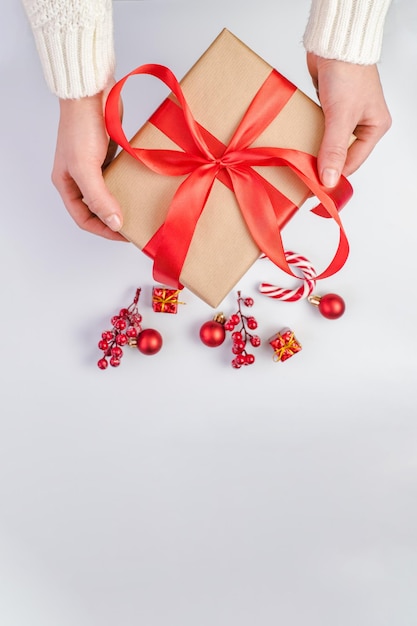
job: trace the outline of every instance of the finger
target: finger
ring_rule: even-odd
[[[344,176],[348,176],[357,170],[368,157],[376,145],[389,127],[389,121],[383,126],[365,126],[359,125],[354,132],[356,139],[350,148],[349,148],[343,172]]]
[[[126,241],[126,240],[121,233],[111,230],[98,216],[91,212],[89,208],[81,198],[72,201],[71,206],[68,210],[80,228],[93,234],[115,241]]]
[[[335,110],[330,113],[325,113],[325,128],[317,159],[317,163],[320,180],[326,187],[334,187],[338,182],[344,168],[347,157],[349,146],[354,128],[354,124],[339,110]]]
[[[70,201],[76,199],[82,199],[88,207],[91,212],[95,215],[112,231],[117,232],[121,229],[123,221],[121,208],[106,186],[103,177],[101,167],[84,167],[81,171],[73,172],[71,176],[64,177],[61,181],[61,187],[58,187],[64,200]],[[79,203],[76,204],[78,211],[80,207]]]
[[[83,195],[83,200],[85,201],[91,212],[101,219],[110,229],[116,232],[120,230],[123,223],[122,212],[120,206],[105,184],[102,173],[101,168],[96,171],[89,168],[88,170],[84,169],[76,178],[77,183]]]
[[[127,241],[119,232],[114,231],[110,228],[95,214],[91,211],[83,199],[79,188],[72,178],[64,177],[53,181],[62,199],[67,210],[78,226],[82,229],[105,238],[118,241]]]

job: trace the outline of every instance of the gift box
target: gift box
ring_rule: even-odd
[[[107,100],[105,116],[109,136],[123,148],[104,173],[106,184],[122,207],[124,218],[122,234],[154,260],[153,276],[156,281],[180,289],[184,286],[214,308],[219,304],[262,253],[285,271],[293,274],[285,259],[280,231],[309,196],[316,195],[321,203],[315,213],[336,220],[341,234],[339,247],[330,265],[318,278],[327,276],[341,268],[347,257],[348,246],[338,212],[352,194],[351,187],[345,179],[331,192],[320,185],[316,170],[316,158],[324,127],[321,108],[225,28],[179,84],[169,68],[152,64],[141,66],[126,76],[113,87]],[[119,115],[120,92],[129,76],[149,73],[164,82],[172,92],[129,142],[122,128]]]
[[[176,314],[178,310],[178,304],[185,304],[179,301],[178,296],[180,291],[177,289],[171,289],[160,287],[153,287],[152,294],[152,307],[155,312],[159,312],[172,314]]]
[[[284,362],[302,349],[301,345],[296,338],[292,330],[286,327],[269,339],[269,343],[274,351],[273,357],[275,361],[279,361]]]

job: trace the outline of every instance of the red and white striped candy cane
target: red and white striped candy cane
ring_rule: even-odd
[[[311,295],[316,285],[316,272],[310,261],[303,256],[291,251],[286,251],[285,255],[287,262],[300,270],[303,278],[303,284],[296,289],[291,290],[267,283],[261,283],[259,287],[260,293],[272,298],[289,302],[293,302],[307,297]]]

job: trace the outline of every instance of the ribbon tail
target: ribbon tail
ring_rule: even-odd
[[[261,181],[250,168],[241,166],[237,168],[229,167],[229,173],[233,182],[233,188],[248,228],[253,238],[262,252],[281,269],[288,274],[299,279],[298,275],[293,272],[286,258],[278,221],[279,207],[275,207],[270,197]],[[297,166],[288,157],[282,158],[282,150],[276,149],[281,155],[275,164],[288,165],[306,185],[319,199],[327,212],[336,222],[339,227],[339,240],[335,255],[325,270],[316,276],[316,280],[326,278],[338,272],[346,262],[349,252],[349,245],[335,202],[324,187],[319,182],[314,167],[314,157],[305,153],[295,152],[301,163],[296,160]]]
[[[292,162],[288,161],[288,165],[307,186],[322,203],[313,210],[316,214],[327,217],[332,217],[339,227],[339,240],[335,255],[326,269],[316,276],[316,280],[320,280],[331,276],[338,272],[344,265],[349,255],[349,243],[338,212],[352,195],[352,189],[349,182],[344,177],[341,182],[334,190],[326,188],[319,182],[317,171],[316,158],[309,154],[302,152],[297,152],[297,165]]]
[[[255,242],[263,253],[274,263],[285,272],[299,279],[298,275],[294,274],[286,258],[280,230],[274,208],[260,176],[256,176],[254,171],[249,168],[240,167],[228,169],[233,185],[234,192],[249,230]]]
[[[183,286],[180,282],[180,275],[200,216],[206,203],[216,176],[217,169],[210,165],[196,169],[179,186],[171,203],[164,223],[158,232],[158,245],[154,256],[153,277],[157,281],[182,290]],[[148,242],[147,247],[152,244]]]
[[[332,260],[326,269],[316,276],[316,280],[326,278],[338,272],[344,266],[349,254],[349,244],[338,211],[347,201],[352,194],[352,189],[347,179],[343,179],[335,190],[324,187],[319,181],[317,169],[317,158],[309,154],[298,150],[268,147],[250,148],[246,150],[247,161],[253,165],[268,166],[288,166],[307,187],[319,200],[321,204],[316,211],[321,216],[324,212],[326,217],[332,217],[339,227],[340,235],[337,250]],[[275,263],[288,273],[294,274],[283,264]],[[272,260],[266,249],[260,248]],[[281,257],[281,250],[279,256]]]
[[[342,175],[336,187],[332,188],[330,194],[333,201],[338,211],[340,211],[347,203],[351,198],[353,194],[353,190],[348,180]],[[311,209],[311,212],[321,217],[328,218],[332,217],[326,209],[322,203]]]

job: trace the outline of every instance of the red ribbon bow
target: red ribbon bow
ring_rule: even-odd
[[[352,188],[346,178],[342,177],[337,187],[330,189],[323,187],[318,178],[316,157],[298,150],[275,147],[249,147],[279,113],[297,88],[273,69],[252,101],[228,145],[224,146],[196,122],[186,101],[179,83],[169,68],[154,64],[146,64],[135,69],[115,84],[108,96],[105,111],[106,124],[110,137],[132,156],[152,170],[163,175],[187,176],[179,186],[168,209],[164,223],[144,248],[154,259],[153,275],[156,281],[182,288],[179,279],[196,226],[216,177],[233,190],[245,221],[253,238],[260,250],[284,271],[296,277],[286,260],[278,220],[284,205],[292,204],[254,170],[252,166],[288,166],[322,203],[312,211],[323,217],[333,217],[340,229],[339,243],[334,257],[326,269],[316,279],[325,278],[339,271],[347,259],[349,246],[338,212],[352,195]],[[147,73],[163,81],[176,97],[180,106],[168,99],[163,103],[176,113],[172,116],[164,115],[163,130],[170,138],[178,136],[183,150],[151,149],[135,148],[131,146],[123,130],[119,114],[119,102],[121,89],[129,76]],[[181,133],[178,132],[178,118],[181,118]]]

